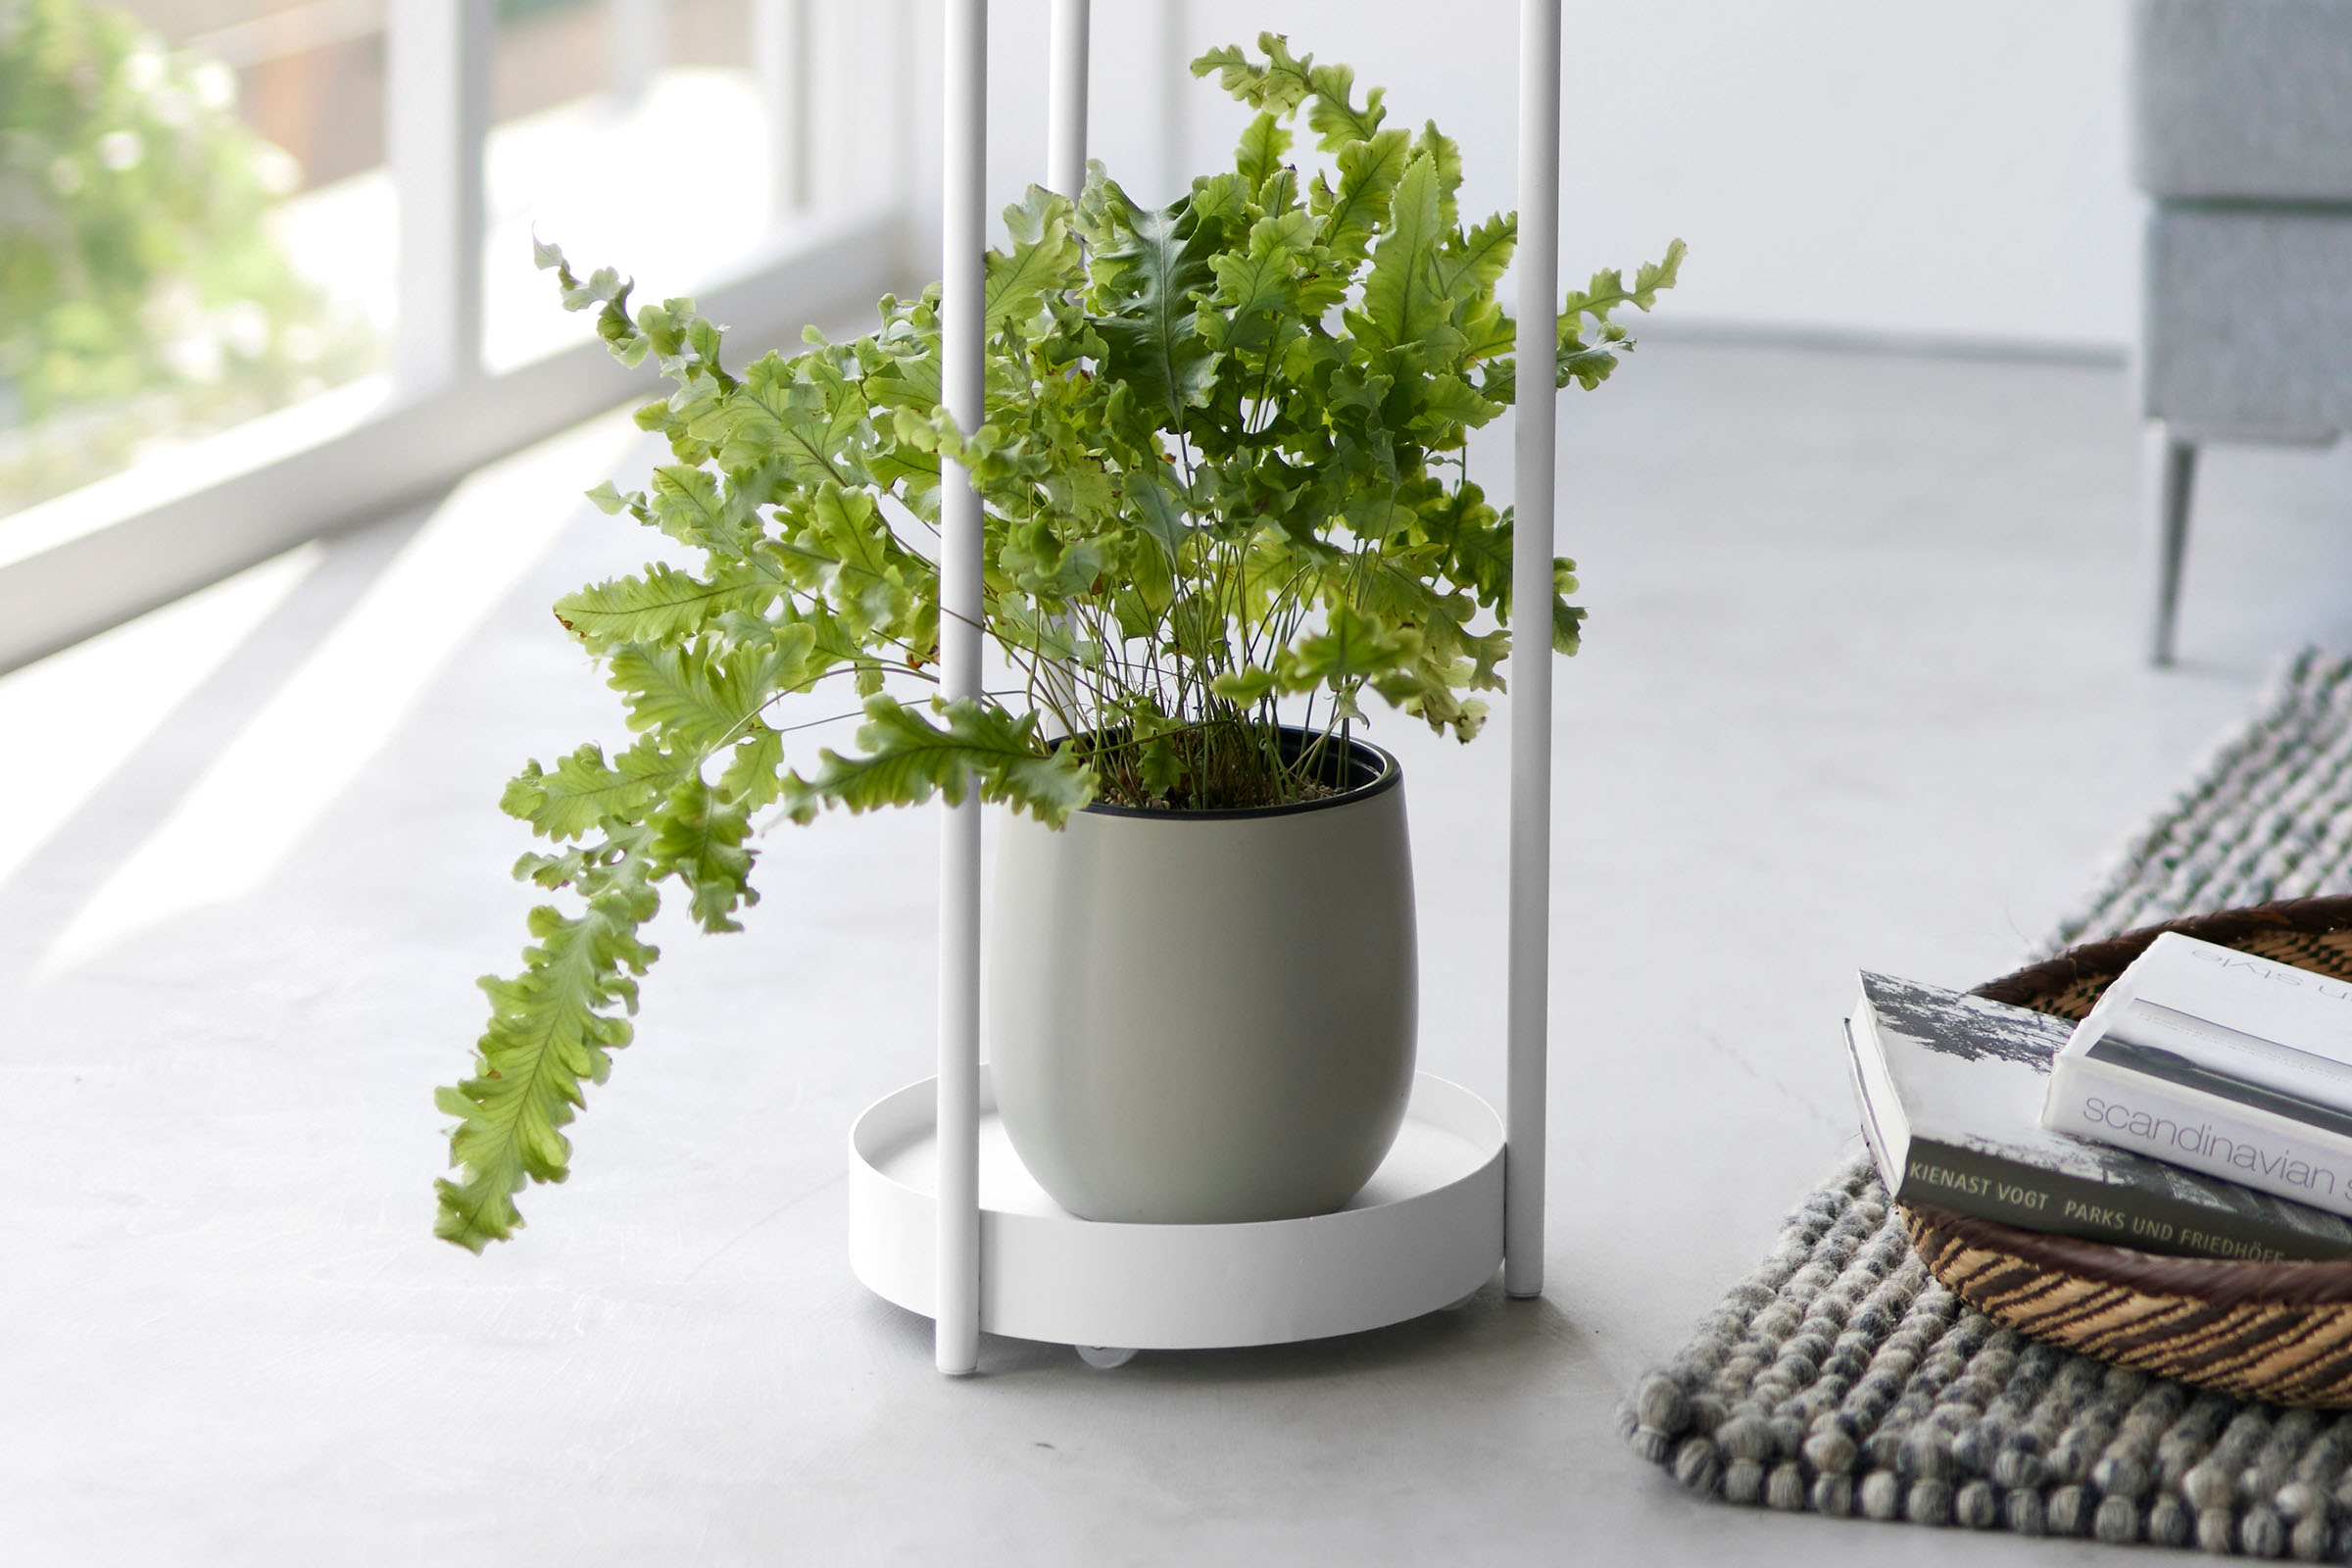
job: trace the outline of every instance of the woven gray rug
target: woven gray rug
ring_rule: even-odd
[[[1887,1520],[2201,1547],[2223,1553],[2352,1562],[2352,1415],[2290,1410],[2185,1388],[2021,1338],[1962,1303],[1930,1276],[1912,1250],[1867,1154],[1799,1202],[1769,1258],[1728,1295],[1676,1358],[1642,1378],[1618,1414],[1630,1446],[1694,1491],[1736,1503]],[[2185,913],[2352,890],[2352,660],[2306,650],[2275,674],[2249,723],[2205,757],[2191,785],[2124,849],[2083,909],[2061,924],[2044,953]]]

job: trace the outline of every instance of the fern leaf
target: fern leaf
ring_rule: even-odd
[[[440,1109],[463,1119],[451,1133],[451,1162],[460,1174],[436,1181],[439,1205],[435,1234],[478,1253],[489,1241],[507,1239],[522,1221],[513,1200],[527,1180],[558,1182],[566,1176],[571,1144],[562,1131],[584,1102],[582,1080],[602,1082],[610,1071],[610,1053],[629,1043],[636,982],[658,956],[636,933],[658,908],[658,897],[640,882],[601,895],[575,919],[544,905],[532,912],[529,929],[539,944],[526,951],[524,971],[513,978],[485,977],[481,983],[493,1006],[489,1027],[478,1044],[474,1075],[435,1095]]]
[[[1633,344],[1623,327],[1615,323],[1604,324],[1593,342],[1587,343],[1576,330],[1576,318],[1565,315],[1560,319],[1555,377],[1555,387],[1565,388],[1572,380],[1591,391],[1609,378],[1623,354],[1632,351]]]
[[[1131,387],[1140,405],[1166,412],[1180,428],[1186,408],[1206,403],[1219,357],[1201,336],[1195,296],[1215,287],[1207,258],[1215,251],[1215,224],[1199,221],[1188,201],[1165,210],[1147,210],[1136,205],[1114,182],[1093,177],[1085,194],[1095,220],[1094,280],[1101,314],[1090,323],[1105,344],[1104,374]]]
[[[1337,158],[1341,178],[1323,221],[1322,241],[1335,257],[1359,263],[1367,253],[1372,237],[1389,214],[1391,198],[1404,174],[1410,159],[1410,140],[1403,131],[1384,131],[1360,143],[1343,148]]]
[[[1414,141],[1413,154],[1416,158],[1426,156],[1431,160],[1437,175],[1439,191],[1439,218],[1444,231],[1450,235],[1458,228],[1459,217],[1457,196],[1463,177],[1463,166],[1458,143],[1441,132],[1434,122],[1425,122],[1422,134]]]
[[[1571,291],[1564,299],[1558,325],[1556,385],[1563,388],[1573,379],[1590,391],[1608,378],[1622,355],[1634,347],[1623,326],[1610,320],[1611,312],[1628,303],[1644,312],[1653,307],[1657,290],[1674,287],[1688,247],[1679,238],[1671,242],[1662,261],[1638,268],[1635,285],[1627,288],[1618,270],[1605,270],[1594,273],[1584,291]],[[1590,315],[1596,324],[1592,341],[1585,341],[1584,318]]]
[[[590,652],[602,654],[623,643],[671,643],[689,638],[728,611],[756,612],[775,596],[775,583],[744,564],[723,565],[707,580],[663,564],[648,564],[644,576],[622,576],[585,587],[557,601],[556,616]]]
[[[577,839],[611,820],[634,820],[692,764],[665,754],[650,741],[641,742],[615,759],[615,765],[608,765],[601,747],[587,743],[560,761],[553,772],[545,772],[534,760],[509,784],[500,802],[504,811],[529,823],[541,835],[555,840]]]
[[[1391,207],[1391,226],[1374,253],[1372,268],[1364,285],[1362,318],[1349,318],[1358,324],[1357,335],[1373,348],[1418,343],[1447,316],[1446,302],[1438,294],[1433,264],[1441,237],[1437,172],[1430,158],[1416,157],[1409,162],[1395,191]]]
[[[1283,166],[1284,158],[1291,149],[1293,137],[1273,113],[1260,113],[1245,130],[1237,153],[1237,171],[1251,192],[1258,191]]]
[[[1604,322],[1616,308],[1629,303],[1645,313],[1653,307],[1657,290],[1674,287],[1688,247],[1679,237],[1671,242],[1661,262],[1640,266],[1634,287],[1627,288],[1618,270],[1610,269],[1594,272],[1585,291],[1569,291],[1562,304],[1562,318],[1570,322],[1587,314]]]
[[[1419,405],[1405,428],[1407,433],[1439,450],[1459,446],[1461,428],[1483,426],[1501,412],[1502,405],[1480,396],[1470,385],[1449,372],[1431,377],[1422,385]]]
[[[652,508],[658,524],[674,538],[721,557],[739,557],[745,549],[747,524],[757,531],[751,509],[733,489],[721,495],[717,476],[708,470],[680,463],[657,466],[653,476]]]
[[[894,536],[887,520],[871,495],[828,483],[820,488],[804,525],[794,537],[796,547],[818,554],[832,564],[831,599],[834,609],[853,633],[861,636],[871,629],[896,630],[913,607],[915,596],[909,575],[929,575],[927,564],[913,558]]]
[[[1282,688],[1297,693],[1327,685],[1335,692],[1345,691],[1364,677],[1392,671],[1413,661],[1421,652],[1421,638],[1416,630],[1382,626],[1343,604],[1330,609],[1325,631],[1302,638],[1278,659]]]
[[[1630,295],[1631,302],[1645,312],[1653,307],[1655,293],[1660,289],[1674,287],[1679,280],[1679,269],[1687,253],[1687,244],[1679,237],[1672,240],[1661,262],[1643,264],[1638,269],[1636,284]]]
[[[1221,88],[1246,105],[1287,118],[1315,90],[1307,73],[1313,56],[1300,59],[1291,56],[1285,36],[1262,31],[1257,42],[1269,59],[1262,68],[1250,60],[1239,45],[1228,45],[1208,51],[1190,64],[1193,76],[1200,77],[1216,71]]]
[[[1552,643],[1554,652],[1567,656],[1574,656],[1581,648],[1581,624],[1587,617],[1587,611],[1566,602],[1565,595],[1578,591],[1574,561],[1563,557],[1555,557],[1553,564],[1554,598],[1552,609]]]
[[[610,685],[623,694],[632,729],[657,732],[669,746],[706,755],[732,742],[775,694],[800,679],[803,664],[816,638],[814,627],[787,624],[767,644],[724,651],[709,638],[687,646],[623,645],[612,654]]]
[[[738,387],[693,411],[687,433],[716,448],[719,466],[732,473],[757,469],[775,460],[784,463],[796,481],[810,486],[826,481],[857,482],[859,478],[852,449],[866,411],[862,395],[853,389],[832,390],[793,377],[791,365],[772,354],[748,368]]]
[[[719,789],[731,800],[742,802],[750,811],[762,808],[776,800],[781,784],[784,756],[783,736],[763,722],[754,719],[745,737],[734,749],[719,781]]]
[[[1440,288],[1457,299],[1494,288],[1507,268],[1516,246],[1516,215],[1495,215],[1457,238],[1449,234],[1436,262]],[[1507,350],[1507,336],[1502,345]]]
[[[1310,68],[1308,74],[1313,93],[1307,109],[1309,125],[1318,135],[1321,150],[1337,154],[1351,143],[1368,141],[1378,134],[1385,116],[1383,87],[1369,88],[1364,107],[1359,111],[1351,101],[1355,71],[1345,64]]]
[[[749,802],[728,799],[713,791],[698,775],[681,780],[650,819],[653,834],[648,853],[653,876],[676,876],[689,890],[691,910],[704,930],[711,932],[741,930],[741,923],[732,916],[736,907],[758,903],[758,894],[748,884],[755,854],[742,846],[749,833]]]
[[[794,819],[806,822],[825,806],[840,806],[856,813],[889,807],[921,804],[937,794],[957,805],[964,799],[976,769],[981,773],[984,799],[1009,803],[1054,825],[1094,797],[1095,783],[1091,772],[1068,748],[1053,750],[1040,738],[1035,714],[1014,718],[1002,710],[961,703],[947,706],[938,724],[886,695],[876,695],[865,703],[866,721],[856,737],[864,755],[847,758],[823,749],[813,778],[792,775],[784,781],[781,796]]]
[[[1512,517],[1508,510],[1498,515],[1476,485],[1464,483],[1446,508],[1422,515],[1421,524],[1430,539],[1444,550],[1443,570],[1450,581],[1471,591],[1479,607],[1498,609],[1502,619],[1507,621],[1510,611],[1513,542]]]
[[[1014,242],[1010,254],[990,251],[986,256],[982,318],[993,326],[1007,319],[1026,320],[1041,308],[1047,295],[1082,284],[1084,276],[1079,250],[1069,232],[1072,205],[1068,198],[1031,184],[1022,203],[1007,207],[1004,214]]]

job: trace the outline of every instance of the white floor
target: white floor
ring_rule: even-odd
[[[428,1090],[464,1070],[481,1015],[473,975],[514,965],[528,897],[504,877],[525,840],[493,804],[514,765],[618,730],[612,703],[546,611],[564,588],[642,559],[639,541],[570,497],[651,454],[614,418],[477,476],[438,510],[326,544],[0,682],[0,1557],[12,1565],[199,1563],[1415,1564],[1500,1553],[1548,1562],[2089,1561],[2096,1548],[1785,1517],[1700,1504],[1619,1449],[1612,1404],[1771,1240],[1779,1214],[1852,1140],[1834,1024],[1859,962],[1960,985],[2014,967],[2295,644],[2352,644],[2352,457],[2223,451],[2205,471],[2177,672],[2139,665],[2134,426],[2120,368],[1898,358],[1677,341],[1649,345],[1600,396],[1571,395],[1562,539],[1587,568],[1590,648],[1561,671],[1550,1250],[1545,1299],[1500,1299],[1351,1340],[1276,1349],[1149,1355],[1101,1374],[1058,1348],[991,1339],[977,1380],[936,1377],[925,1323],[864,1295],[844,1262],[843,1141],[857,1107],[927,1069],[934,823],[919,813],[772,834],[751,931],[715,941],[670,925],[633,1046],[577,1128],[577,1176],[528,1197],[529,1233],[477,1261],[428,1236],[442,1127]],[[1423,897],[1425,1063],[1498,1099],[1502,738],[1450,750],[1394,723],[1380,736],[1405,756]]]

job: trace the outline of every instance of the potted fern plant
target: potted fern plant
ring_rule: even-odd
[[[552,843],[515,869],[570,903],[534,909],[521,972],[483,980],[492,1011],[469,1076],[440,1091],[456,1174],[440,1182],[439,1235],[476,1250],[521,1224],[514,1200],[526,1182],[563,1180],[571,1149],[562,1130],[630,1036],[637,982],[658,956],[640,934],[671,884],[706,931],[734,930],[754,892],[756,822],[916,804],[968,789],[1006,808],[989,982],[998,1102],[1017,1150],[1050,1193],[1088,1218],[1257,1220],[1337,1207],[1376,1167],[1401,1116],[1413,1056],[1412,902],[1398,764],[1360,735],[1382,707],[1470,741],[1512,650],[1512,612],[1535,615],[1539,650],[1576,651],[1573,563],[1557,561],[1551,604],[1510,604],[1511,519],[1468,476],[1465,437],[1514,401],[1513,325],[1494,293],[1514,246],[1511,216],[1461,222],[1459,151],[1440,130],[1388,127],[1382,93],[1268,35],[1193,64],[1254,110],[1234,163],[1162,211],[1138,206],[1096,165],[1076,203],[1032,187],[986,265],[986,419],[962,431],[941,410],[939,295],[884,300],[872,334],[726,368],[718,329],[682,299],[629,310],[630,287],[610,270],[581,280],[552,246],[538,256],[625,364],[652,359],[676,389],[636,416],[672,450],[645,492],[591,495],[700,553],[697,570],[660,564],[562,599],[556,613],[622,696],[635,743],[525,765],[501,804]],[[967,469],[985,507],[984,622],[1003,679],[976,703],[933,701],[940,614],[937,528],[942,455]],[[1681,241],[1628,283],[1608,270],[1566,298],[1547,387],[1597,386],[1632,343],[1613,314],[1675,282]],[[855,748],[799,759],[771,715],[780,701],[833,682],[863,700]],[[1325,167],[1301,173],[1287,126],[1302,111]]]

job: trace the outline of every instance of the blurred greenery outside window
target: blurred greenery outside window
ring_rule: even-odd
[[[249,130],[235,116],[236,76],[224,64],[169,50],[131,16],[88,0],[0,0],[0,514],[20,509],[119,469],[151,446],[180,442],[286,405],[375,368],[379,355],[369,327],[350,310],[337,310],[292,268],[271,230],[270,208],[302,180],[294,159]]]
[[[385,26],[391,0],[0,0],[0,518],[138,462],[383,368],[393,281],[394,203],[385,158]],[[565,237],[666,267],[734,253],[742,237],[664,224],[669,250],[611,235],[666,176],[653,167],[679,133],[701,135],[711,106],[707,80],[623,140],[596,144],[597,119],[576,113],[610,88],[610,0],[494,0],[493,147],[508,128],[539,124],[516,148],[503,203],[489,215],[504,272],[494,266],[488,300],[525,357],[550,347],[579,323],[557,309],[528,264],[528,234],[551,177],[564,198],[545,220]],[[749,0],[666,0],[664,64],[741,75],[751,31]]]

